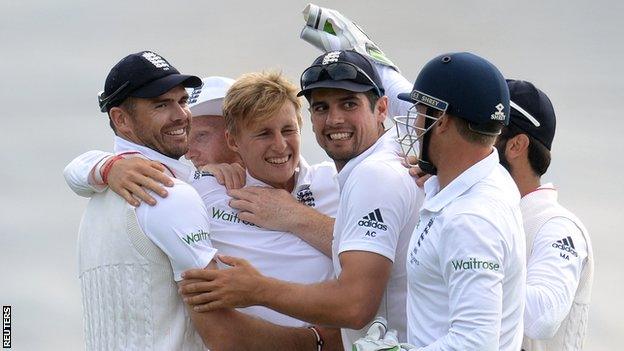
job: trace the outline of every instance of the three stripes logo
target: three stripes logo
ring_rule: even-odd
[[[572,238],[569,236],[566,237],[560,240],[558,240],[552,244],[552,247],[559,249],[559,250],[567,252],[576,257],[578,257]]]
[[[362,218],[358,223],[359,226],[373,228],[385,231],[387,230],[387,225],[384,224],[383,218],[379,209],[378,208],[371,212]]]

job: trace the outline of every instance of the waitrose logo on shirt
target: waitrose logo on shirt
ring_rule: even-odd
[[[237,213],[231,212],[227,212],[223,210],[213,207],[212,208],[212,218],[227,222],[236,223],[241,223],[248,226],[256,226],[256,225],[250,222],[243,220],[242,220],[238,217]]]
[[[209,233],[202,230],[199,231],[194,233],[187,234],[185,237],[181,237],[181,238],[187,245],[191,245],[198,242],[209,239]]]
[[[453,260],[451,262],[453,267],[455,271],[464,270],[487,270],[498,271],[500,267],[499,263],[495,262],[486,261],[480,260],[476,258],[469,258],[465,259]]]

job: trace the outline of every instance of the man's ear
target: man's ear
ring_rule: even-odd
[[[523,155],[528,155],[528,147],[530,142],[528,136],[525,134],[519,134],[509,139],[508,139],[505,150],[505,155],[509,160],[518,158]]]
[[[123,109],[119,107],[112,107],[109,111],[109,116],[117,131],[123,134],[127,134],[132,128],[132,123],[131,116]]]
[[[436,124],[432,130],[432,132],[437,133],[443,133],[447,131],[451,126],[452,122],[453,124],[455,122],[446,114],[445,114],[440,117],[439,118]]]
[[[239,148],[238,145],[235,135],[226,130],[225,132],[225,136],[227,144],[228,147],[233,151],[238,153]]]
[[[376,120],[381,124],[384,122],[387,117],[388,111],[388,97],[386,96],[382,96],[376,101],[374,112]]]

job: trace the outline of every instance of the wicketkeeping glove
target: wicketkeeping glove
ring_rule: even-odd
[[[352,346],[352,351],[398,351],[415,349],[415,347],[411,345],[403,343],[398,343],[397,330],[387,330],[387,321],[382,317],[377,317],[370,326],[365,336],[355,341]]]
[[[367,57],[373,61],[383,65],[388,66],[399,72],[398,68],[368,36],[359,26],[336,10],[325,8],[313,4],[309,4],[303,9],[303,14],[306,24],[301,31],[300,38],[311,44],[324,52],[352,49]]]

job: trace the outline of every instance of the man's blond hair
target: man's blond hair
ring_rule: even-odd
[[[231,134],[235,134],[239,131],[241,127],[246,127],[263,121],[273,117],[282,107],[284,103],[289,101],[294,105],[297,117],[298,126],[301,127],[302,122],[301,111],[301,101],[297,96],[298,88],[290,82],[279,72],[257,72],[246,74],[240,77],[232,86],[228,91],[225,97],[223,105],[223,113],[226,123],[226,128]]]

